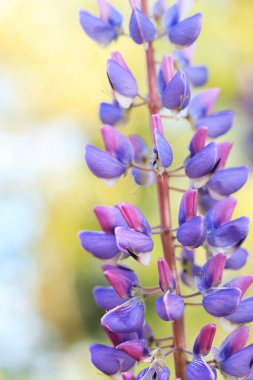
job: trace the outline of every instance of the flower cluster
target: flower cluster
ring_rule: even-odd
[[[98,205],[94,207],[94,213],[103,231],[80,231],[79,236],[82,247],[102,262],[102,270],[109,286],[96,286],[94,292],[95,302],[106,312],[101,319],[101,326],[110,341],[110,345],[94,344],[90,347],[91,361],[99,371],[116,379],[130,380],[151,379],[168,380],[172,378],[165,358],[173,353],[175,365],[175,377],[182,380],[216,380],[218,369],[227,379],[253,380],[253,345],[246,345],[250,329],[243,324],[253,321],[253,298],[244,296],[253,281],[253,275],[240,276],[224,283],[223,276],[225,271],[238,270],[246,264],[248,253],[242,246],[248,234],[249,220],[246,216],[232,219],[237,202],[233,195],[247,182],[248,167],[227,168],[226,164],[233,144],[229,141],[216,140],[232,128],[234,114],[231,110],[219,111],[214,110],[220,91],[216,88],[204,90],[193,94],[194,88],[204,85],[208,79],[207,67],[193,64],[195,42],[200,33],[202,25],[202,13],[189,16],[191,0],[178,0],[167,9],[165,0],[156,1],[149,15],[147,0],[130,0],[131,14],[129,22],[129,34],[125,33],[122,14],[105,0],[98,0],[100,16],[96,17],[84,10],[80,12],[80,23],[85,33],[99,44],[105,46],[125,34],[146,51],[149,91],[147,95],[140,95],[137,80],[120,52],[114,50],[107,62],[107,74],[112,97],[111,101],[100,103],[99,113],[102,124],[101,133],[105,150],[89,145],[85,146],[85,160],[90,171],[108,185],[113,185],[121,178],[129,173],[137,185],[144,187],[157,184],[161,224],[152,228],[141,211],[133,205],[123,202],[112,206]],[[184,331],[184,309],[192,306],[202,307],[206,312],[231,328],[231,332],[218,349],[213,349],[213,360],[205,359],[211,350],[216,331],[216,325],[212,323],[202,327],[191,350],[186,349]],[[180,167],[171,169],[175,152],[168,141],[163,119],[188,120],[194,132],[188,147],[189,153]],[[141,285],[137,274],[124,263],[134,260],[149,266],[154,244],[152,234],[161,234],[164,257],[157,260],[158,284],[148,288]],[[152,141],[150,148],[140,135],[125,136],[116,127],[126,122],[133,108],[138,106],[148,106],[150,112]],[[156,313],[161,319],[172,323],[173,336],[157,338],[145,320],[145,301],[147,297],[156,297],[155,304]],[[178,214],[178,227],[173,229],[168,204],[170,190],[183,192]],[[155,58],[155,40],[166,37],[175,47],[170,54],[164,55],[159,64]],[[188,180],[188,190],[170,186],[170,181],[182,177]],[[193,289],[193,293],[181,294],[180,282]],[[135,367],[140,362],[149,364],[135,376]],[[205,250],[206,263],[200,266],[197,262],[204,257]],[[198,302],[188,302],[196,296]]]

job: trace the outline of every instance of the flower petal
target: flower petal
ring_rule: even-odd
[[[177,238],[178,240],[183,246],[188,247],[194,247],[196,248],[200,246],[204,241],[206,237],[206,232],[204,220],[203,216],[197,216],[191,219],[191,220],[184,223],[178,228],[177,234]]]
[[[167,292],[164,296],[160,297],[157,298],[155,303],[156,311],[159,317],[163,320],[168,321],[172,321],[176,320],[180,318],[184,311],[184,302],[182,298],[180,296]]]
[[[214,358],[219,362],[225,360],[233,354],[237,352],[243,348],[246,344],[249,337],[249,327],[247,326],[241,326],[237,328],[234,331],[228,335],[221,345],[218,351],[218,356]]]
[[[202,118],[210,114],[212,111],[214,107],[218,97],[219,97],[220,91],[218,88],[210,88],[212,89],[207,89],[199,93],[192,98],[189,107],[189,113],[192,119],[195,120]],[[205,124],[200,125],[205,127]]]
[[[172,164],[173,160],[173,154],[172,149],[170,145],[163,135],[162,136],[161,132],[156,129],[155,129],[154,133],[156,146],[158,157],[162,167],[167,168]]]
[[[216,332],[216,325],[214,324],[207,324],[201,329],[199,334],[195,341],[193,349],[193,354],[196,355],[206,356],[210,352],[215,334]]]
[[[116,348],[121,351],[127,354],[135,360],[137,361],[141,361],[150,356],[145,340],[141,339],[143,340],[136,340],[126,341],[118,345],[117,346]]]
[[[118,123],[123,120],[124,114],[123,109],[122,109],[117,101],[112,102],[114,103],[109,103],[103,102],[100,104],[99,113],[100,120],[105,124],[108,124],[114,126]]]
[[[199,290],[201,291],[205,291],[213,287],[216,287],[221,283],[223,275],[225,265],[226,261],[226,255],[221,253],[220,253],[208,259],[208,260],[204,265],[199,271],[196,277],[196,284]]]
[[[231,375],[232,376],[241,377],[245,376],[249,374],[253,364],[252,362],[253,354],[253,344],[235,353],[223,362],[220,365],[221,370],[227,374]]]
[[[196,127],[197,128],[204,125],[204,126],[208,127],[208,136],[214,138],[216,138],[224,134],[230,130],[232,126],[234,117],[234,112],[232,111],[228,110],[226,111],[222,111],[214,113],[208,116],[202,118],[198,120],[197,121],[195,125]]]
[[[134,153],[134,160],[136,163],[143,164],[147,163],[148,159],[149,159],[150,153],[148,146],[146,143],[140,136],[136,135],[131,135],[128,137],[133,147]]]
[[[133,8],[129,24],[130,35],[135,43],[139,44],[143,44],[145,42],[150,42],[154,39],[156,32],[156,30],[154,26],[147,16],[139,9],[137,8]]]
[[[157,264],[158,264],[159,282],[160,287],[165,293],[168,289],[175,290],[176,286],[175,280],[173,276],[169,266],[167,262],[163,257],[162,259],[158,259]]]
[[[148,235],[151,234],[151,228],[148,222],[145,217],[140,210],[136,207],[126,202],[122,202],[122,203],[116,205],[116,206],[120,212],[127,224],[129,228],[130,228]]]
[[[253,275],[245,275],[236,278],[228,282],[223,286],[233,288],[239,288],[241,291],[242,292],[241,297],[244,295],[253,282]]]
[[[198,191],[195,189],[188,189],[184,194],[181,200],[179,211],[178,221],[180,225],[190,220],[196,216],[197,210]]]
[[[203,148],[204,148],[205,144],[206,144],[207,132],[208,131],[206,127],[201,127],[197,129],[194,135],[191,140],[189,147],[189,148],[191,155],[192,156],[193,156]]]
[[[240,269],[246,264],[248,256],[248,251],[242,248],[240,248],[238,249],[232,253],[232,255],[228,258],[227,259],[225,267],[227,269],[237,270]]]
[[[139,285],[139,281],[137,276],[134,271],[126,267],[120,266],[114,266],[106,264],[102,266],[104,274],[104,275],[108,281],[112,286],[117,293],[121,298],[129,298],[131,295],[131,289],[134,287],[138,287]]]
[[[126,302],[126,299],[121,299],[112,287],[98,286],[97,286],[93,289],[93,293],[95,300],[96,304],[100,307],[106,310],[110,310],[123,303]]]
[[[143,233],[136,231],[132,229],[122,227],[118,227],[115,229],[115,233],[118,247],[123,252],[129,255],[133,256],[137,255],[141,253],[150,252],[153,250],[153,246],[154,244],[151,237]]]
[[[187,77],[193,86],[196,87],[202,86],[206,84],[208,80],[208,68],[205,66],[189,66],[184,68],[184,71]]]
[[[213,290],[208,293],[204,295],[202,303],[203,306],[208,313],[216,317],[222,317],[227,316],[237,309],[240,303],[241,294],[241,290],[236,288],[221,288],[219,289]]]
[[[216,373],[215,369],[211,369],[211,367],[205,362],[203,358],[199,357],[201,358],[195,358],[192,363],[191,363],[187,366],[186,371],[187,380],[194,380],[198,379],[209,380],[216,380]]]
[[[169,38],[171,42],[177,45],[184,46],[188,46],[192,44],[198,37],[200,33],[202,25],[202,14],[200,13],[195,14],[195,15],[177,23],[177,24],[170,28],[169,33]]]
[[[187,107],[190,101],[191,94],[189,84],[183,71],[178,71],[173,77],[164,90],[162,94],[162,102],[164,107],[173,110],[181,110]]]
[[[208,231],[211,231],[216,229],[222,225],[230,221],[237,203],[237,199],[230,197],[218,202],[206,213],[205,218],[206,224]]]
[[[126,172],[126,166],[124,165],[110,154],[99,149],[91,145],[86,145],[85,150],[85,158],[87,165],[92,173],[99,178],[108,179],[113,179],[119,177]]]
[[[91,253],[96,257],[102,259],[109,259],[117,255],[120,251],[117,245],[115,236],[113,234],[109,234],[104,232],[88,231],[80,231],[79,234],[80,243],[85,250]]]
[[[116,374],[120,372],[129,370],[136,363],[133,359],[124,353],[119,351],[112,347],[110,347],[100,344],[92,344],[90,347],[91,360],[95,367],[104,373],[110,376]]]
[[[253,321],[253,297],[249,297],[242,300],[239,306],[234,312],[227,316],[226,317],[229,321],[233,323],[238,324],[248,323]]]
[[[217,145],[215,142],[211,142],[206,146],[196,153],[193,157],[189,158],[186,162],[185,169],[186,175],[190,178],[200,178],[209,174],[213,171],[217,163],[218,159],[218,152]]]
[[[118,209],[114,207],[105,206],[101,205],[98,205],[93,208],[93,210],[104,232],[109,233],[114,233],[115,228],[119,226],[126,227],[128,226]]]
[[[132,73],[124,67],[117,62],[110,58],[107,62],[107,72],[112,88],[121,95],[132,99],[136,97],[138,93],[138,88],[137,83]]]

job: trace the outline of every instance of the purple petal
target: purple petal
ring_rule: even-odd
[[[113,25],[111,25],[103,20],[92,15],[88,12],[84,10],[81,10],[79,14],[79,20],[82,27],[86,34],[92,39],[104,46],[108,45],[112,40],[116,39],[118,35],[117,31]]]
[[[214,324],[208,324],[201,329],[199,334],[195,341],[194,345],[193,350],[194,355],[198,355],[205,356],[210,352],[215,334],[216,332],[216,325]]]
[[[136,184],[142,186],[149,186],[155,183],[156,181],[156,174],[152,172],[149,172],[134,168],[132,170],[131,168],[131,173]]]
[[[186,175],[190,178],[200,178],[205,176],[211,173],[214,169],[217,163],[218,157],[217,144],[214,142],[212,142],[203,148],[192,157],[186,162],[185,169]]]
[[[253,297],[248,297],[250,298],[243,299],[240,304],[238,308],[232,313],[228,316],[225,318],[227,319],[231,322],[236,324],[240,324],[252,322],[253,320]]]
[[[213,287],[216,287],[221,283],[223,275],[225,265],[226,261],[226,256],[227,255],[220,253],[208,259],[208,261],[204,265],[199,271],[197,276],[196,277],[196,284],[199,290],[201,291],[205,291]]]
[[[158,264],[159,282],[160,287],[165,293],[168,289],[175,290],[176,286],[175,280],[173,276],[169,266],[166,260],[162,258],[163,259],[158,259],[157,264]]]
[[[211,209],[210,208],[214,206],[218,201],[213,199],[210,195],[207,189],[205,188],[201,188],[197,191],[199,191],[199,204],[200,208],[203,213],[204,213]]]
[[[124,165],[110,154],[99,149],[91,145],[86,145],[85,150],[85,158],[87,165],[92,173],[99,178],[108,179],[118,178],[119,177],[126,172],[126,166]]]
[[[155,128],[154,134],[155,138],[156,146],[157,151],[159,160],[162,166],[162,167],[167,168],[172,164],[173,160],[173,153],[170,145],[163,135],[162,136],[161,132],[156,129]]]
[[[125,333],[117,333],[110,331],[105,325],[101,325],[102,329],[103,329],[110,340],[114,346],[115,347],[123,342],[128,341],[134,339],[139,339],[139,335],[137,332]]]
[[[206,311],[210,314],[216,317],[222,317],[227,316],[237,309],[240,303],[241,294],[241,290],[237,288],[221,288],[208,292],[203,298],[202,304]]]
[[[111,287],[98,286],[93,289],[93,293],[95,300],[96,304],[100,307],[106,310],[110,310],[123,303],[127,301],[124,299],[120,298],[113,288]]]
[[[94,365],[97,369],[110,376],[119,373],[123,371],[124,372],[128,370],[135,365],[135,361],[124,353],[119,351],[114,348],[99,344],[92,344],[90,347],[91,360]]]
[[[193,156],[203,148],[205,147],[207,135],[207,128],[205,127],[201,127],[197,129],[190,143],[189,148],[191,155],[192,156]]]
[[[178,240],[183,246],[188,247],[194,247],[196,248],[200,246],[204,241],[206,237],[206,231],[203,216],[198,216],[191,219],[191,220],[184,223],[178,228],[177,234],[177,238]]]
[[[104,266],[103,264],[103,269],[104,275],[108,281],[112,286],[117,293],[121,298],[127,298],[131,297],[131,291],[133,287],[138,287],[139,285],[139,281],[137,275],[130,269],[126,267],[120,266],[114,266],[106,264]]]
[[[132,229],[121,227],[117,227],[115,231],[116,238],[118,247],[123,252],[134,257],[134,256],[139,254],[141,253],[150,252],[153,250],[153,246],[154,244],[151,237],[147,235]]]
[[[185,108],[186,108],[190,101],[190,98],[191,94],[189,84],[184,73],[182,71],[178,71],[167,85],[162,94],[162,102],[164,107],[169,109],[172,110],[181,110]]]
[[[195,358],[192,363],[191,363],[187,366],[186,371],[187,380],[195,380],[199,379],[208,380],[216,380],[216,373],[215,369],[211,369],[211,367],[205,362],[203,358],[199,357],[200,358]]]
[[[116,227],[120,226],[125,227],[127,227],[127,224],[118,209],[114,207],[105,206],[101,205],[98,205],[93,208],[94,212],[100,224],[100,225],[104,232],[113,234]]]
[[[166,0],[157,0],[153,6],[152,9],[152,14],[155,19],[160,19],[163,15],[165,11],[166,7],[165,9],[166,4]]]
[[[224,224],[214,231],[210,233],[208,233],[207,240],[210,245],[216,247],[224,247],[231,248],[238,247],[244,241],[247,236],[249,228],[249,218],[245,217],[242,217],[225,224]]]
[[[121,25],[123,21],[123,17],[121,13],[115,8],[110,4],[104,0],[98,0],[98,6],[99,4],[101,18],[113,25],[120,27]]]
[[[172,321],[176,320],[180,318],[184,311],[184,302],[182,298],[180,296],[167,292],[164,296],[160,297],[157,298],[155,303],[156,311],[159,317],[163,320],[168,321]]]
[[[243,249],[244,248],[240,248],[233,252],[231,256],[227,259],[225,267],[227,269],[238,270],[242,268],[246,263],[247,262],[248,254],[247,250]]]
[[[189,113],[192,119],[195,120],[202,118],[210,114],[212,111],[214,107],[218,97],[221,91],[217,88],[212,88],[203,91],[194,96],[191,100],[189,107]],[[206,124],[202,124],[202,126],[204,125]],[[200,124],[199,127],[201,126]]]
[[[241,290],[242,294],[241,296],[243,297],[243,296],[246,292],[250,286],[253,282],[253,275],[245,275],[236,278],[228,282],[224,285],[225,287],[238,288]]]
[[[179,10],[179,8],[177,4],[174,4],[166,10],[163,16],[163,25],[165,29],[169,32],[169,30],[179,22],[180,15]]]
[[[227,374],[231,375],[232,376],[241,377],[245,376],[249,374],[252,367],[253,349],[253,344],[235,353],[223,362],[220,365],[221,370]]]
[[[229,110],[225,111],[222,111],[214,113],[206,117],[204,117],[198,120],[197,121],[195,125],[196,127],[197,128],[204,125],[208,128],[208,136],[214,138],[218,137],[224,134],[230,130],[232,126],[234,117],[234,112]]]
[[[127,137],[126,137],[118,131],[112,127],[108,125],[104,125],[102,126],[101,131],[105,147],[107,152],[108,152],[116,158],[121,162],[126,165],[130,165],[133,159],[133,150],[132,145]]]
[[[222,225],[230,221],[237,203],[237,199],[230,197],[218,202],[206,213],[205,218],[207,229],[211,231],[216,229]]]
[[[126,202],[122,202],[122,203],[116,205],[116,206],[120,212],[127,224],[129,228],[133,229],[139,232],[141,232],[145,234],[151,234],[151,228],[145,217],[140,210],[136,207]]]
[[[208,80],[208,68],[205,66],[189,66],[184,68],[184,71],[187,77],[191,83],[194,87],[197,87],[205,85]]]
[[[88,231],[80,231],[79,234],[80,243],[85,250],[91,253],[96,257],[102,259],[109,259],[113,257],[118,254],[120,250],[117,245],[115,236],[113,234],[109,234],[104,232]]]
[[[107,73],[112,87],[115,91],[124,96],[131,98],[135,98],[138,94],[138,88],[137,83],[132,73],[113,59],[109,59],[107,62]]]
[[[123,109],[122,109],[117,101],[116,101],[112,103],[108,103],[102,102],[100,105],[99,112],[99,116],[102,123],[107,124],[114,126],[118,123],[123,120],[124,114]]]
[[[145,340],[141,339],[143,340],[136,340],[126,341],[118,345],[117,346],[116,348],[121,351],[125,353],[137,361],[141,361],[150,356]]]
[[[248,178],[248,174],[249,170],[248,167],[240,167],[236,168],[232,168],[216,171],[207,184],[208,189],[213,198],[220,199],[221,195],[222,196],[226,197],[236,192],[243,187],[246,182]]]
[[[202,13],[198,13],[193,16],[181,21],[169,29],[169,38],[171,42],[177,45],[184,46],[188,46],[192,44],[198,37],[200,33],[202,25]]]
[[[142,44],[145,42],[150,42],[154,39],[156,32],[156,30],[154,26],[147,16],[139,9],[137,8],[133,8],[131,16],[129,26],[130,34],[134,42],[138,44]]]
[[[230,152],[233,146],[233,143],[230,141],[226,141],[219,144],[218,143],[218,148],[219,164],[217,168],[219,169],[223,169],[224,168]]]
[[[180,225],[190,220],[196,216],[197,210],[198,191],[195,189],[188,189],[184,194],[181,201],[179,211],[178,221],[179,225]]]
[[[136,379],[134,375],[132,373],[126,372],[124,373],[122,373],[122,380],[134,380]]]
[[[136,135],[131,135],[128,137],[133,147],[134,153],[134,161],[137,163],[141,164],[145,164],[147,163],[149,159],[150,153],[148,146],[146,143],[140,136]]]
[[[101,320],[101,324],[111,331],[117,333],[124,333],[137,332],[142,329],[144,322],[144,305],[137,299],[133,298],[125,303],[111,310],[104,315]]]
[[[249,337],[249,327],[247,326],[241,326],[237,328],[234,331],[228,335],[221,345],[218,351],[218,355],[217,358],[215,357],[218,362],[223,361],[233,354],[237,352],[243,348],[246,344]]]

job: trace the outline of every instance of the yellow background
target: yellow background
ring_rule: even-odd
[[[103,312],[94,305],[92,289],[96,284],[106,284],[96,260],[80,248],[77,236],[78,230],[99,228],[91,209],[94,204],[110,205],[125,200],[139,206],[153,225],[158,222],[155,188],[138,189],[129,178],[122,179],[117,187],[107,188],[87,170],[83,158],[84,144],[88,142],[102,146],[99,130],[98,105],[100,101],[110,99],[105,66],[111,51],[116,49],[120,51],[138,79],[142,95],[146,90],[146,76],[143,49],[125,37],[105,49],[101,49],[83,33],[78,21],[78,12],[82,7],[96,14],[97,9],[95,0],[0,0],[0,162],[1,187],[0,216],[0,257],[1,261],[0,278],[0,379],[58,380],[100,379],[105,378],[89,363],[88,344],[93,341],[99,342],[106,341],[99,327],[99,319]],[[195,10],[204,12],[204,27],[198,42],[194,62],[208,65],[210,72],[210,85],[222,88],[218,109],[226,107],[236,109],[234,128],[226,137],[236,142],[229,161],[230,165],[250,164],[245,147],[251,120],[247,116],[239,100],[248,88],[249,80],[253,75],[253,0],[195,0]],[[186,123],[165,122],[166,135],[173,147],[176,166],[186,157],[191,131]],[[147,111],[141,108],[133,111],[131,121],[122,130],[124,134],[139,133],[150,142]],[[136,268],[143,285],[157,285],[156,259],[162,255],[159,240],[156,236],[152,263],[147,269],[130,262],[131,267]],[[188,345],[190,349],[199,328],[208,321],[214,320],[201,310],[186,310]],[[237,195],[239,202],[234,216],[253,215],[252,189],[253,181],[251,176],[248,183]],[[160,321],[153,310],[153,299],[148,304],[147,320],[154,326],[158,336],[169,335],[170,325]],[[127,0],[115,0],[111,2],[124,13],[127,21],[130,13]],[[250,251],[249,265],[240,273],[250,273],[252,269],[252,232],[244,246]],[[157,58],[173,49],[166,40],[157,44]],[[220,343],[226,334],[219,323],[215,346]],[[175,226],[179,195],[172,193]],[[225,280],[232,278],[233,272],[226,272]],[[204,262],[200,251],[198,262]]]

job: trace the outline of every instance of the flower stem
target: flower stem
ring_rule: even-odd
[[[171,228],[171,214],[169,188],[169,176],[165,171],[163,174],[157,177],[157,189],[160,213],[161,228],[165,230],[161,235],[164,256],[170,267],[176,280],[176,290],[177,294],[181,294],[180,290],[179,277],[177,271],[174,241],[173,237],[169,231]],[[184,315],[176,321],[174,321],[172,326],[174,343],[177,348],[175,351],[170,351],[174,353],[174,360],[176,377],[182,380],[186,380],[186,355],[184,351],[185,348]],[[146,61],[148,78],[149,94],[149,107],[150,115],[158,113],[160,109],[155,66],[155,58],[152,43],[149,43],[146,52]],[[141,0],[142,11],[146,14],[148,14],[148,4],[147,0]]]

